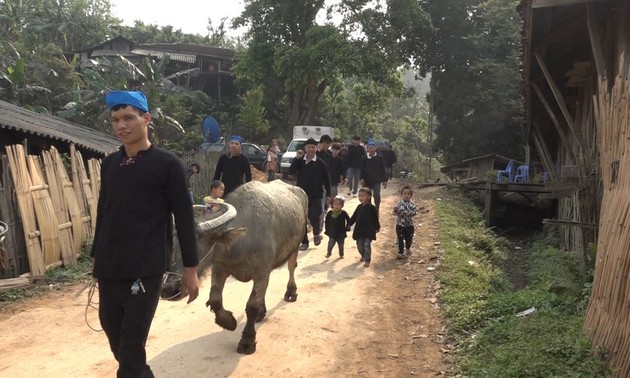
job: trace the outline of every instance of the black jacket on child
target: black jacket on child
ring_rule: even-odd
[[[333,211],[331,210],[326,214],[325,221],[325,233],[329,238],[334,239],[345,239],[347,235],[346,232],[346,228],[350,219],[350,218],[347,212],[343,210],[335,217]]]
[[[354,224],[353,238],[354,240],[366,238],[372,240],[376,240],[376,234],[380,229],[380,224],[378,215],[378,211],[374,205],[370,203],[366,204],[359,204],[353,214],[348,225],[349,227]]]

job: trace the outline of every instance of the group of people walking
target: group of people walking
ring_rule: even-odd
[[[344,242],[348,232],[354,226],[353,236],[365,267],[369,267],[371,262],[371,244],[380,230],[379,212],[381,201],[381,188],[386,188],[391,172],[391,165],[387,171],[384,153],[377,154],[375,141],[369,140],[364,149],[360,137],[355,136],[348,150],[345,163],[339,153],[342,145],[333,142],[329,135],[323,135],[318,142],[312,137],[305,142],[304,151],[299,151],[290,166],[290,173],[297,176],[297,185],[305,191],[309,199],[308,218],[313,230],[313,243],[317,246],[322,242],[322,227],[329,239],[326,257],[330,257],[335,245],[339,246],[339,258],[344,258]],[[405,258],[405,252],[409,254],[414,232],[412,218],[418,210],[411,200],[412,192],[411,187],[405,187],[401,193],[402,199],[393,210],[397,218],[397,233],[399,241],[399,258]],[[359,204],[351,217],[344,209],[345,198],[338,194],[338,186],[346,180],[350,181],[348,195],[358,195]],[[309,249],[309,240],[306,228],[300,250]],[[332,209],[327,212],[328,205],[332,205]]]
[[[93,276],[98,283],[99,303],[99,318],[113,354],[119,365],[117,376],[154,377],[146,361],[145,346],[149,330],[159,299],[162,279],[167,267],[173,239],[173,218],[183,261],[182,293],[188,296],[188,304],[196,299],[199,292],[199,283],[196,269],[198,262],[193,212],[188,182],[191,175],[199,171],[198,164],[185,169],[181,160],[171,153],[157,147],[150,142],[148,132],[151,117],[146,96],[140,91],[111,91],[104,96],[110,114],[113,131],[122,143],[120,150],[105,157],[101,167],[101,182],[92,255],[94,259]],[[379,211],[381,200],[381,187],[385,188],[391,176],[391,168],[396,159],[395,154],[388,154],[389,146],[385,146],[377,153],[377,144],[370,140],[363,148],[360,137],[355,136],[346,154],[342,154],[343,147],[324,134],[318,142],[311,137],[290,165],[290,172],[297,177],[297,184],[308,195],[308,220],[312,226],[314,245],[320,245],[323,231],[328,236],[327,259],[337,245],[340,259],[344,257],[344,242],[348,232],[354,227],[352,234],[365,267],[369,267],[371,260],[371,244],[380,230]],[[248,159],[241,152],[242,138],[233,134],[229,139],[229,149],[217,162],[209,195],[204,198],[208,211],[214,211],[217,203],[242,184],[253,179]],[[401,192],[401,199],[394,208],[399,246],[398,257],[403,259],[410,251],[414,231],[412,219],[418,210],[411,200],[412,188],[405,185]],[[275,178],[279,149],[275,139],[267,150],[267,177],[270,182]],[[344,210],[345,198],[339,194],[339,185],[347,181],[349,185],[348,195],[358,195],[359,203],[351,216]],[[300,250],[308,250],[309,242],[306,226]]]

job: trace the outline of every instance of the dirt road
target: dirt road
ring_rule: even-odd
[[[364,268],[351,238],[346,239],[346,259],[325,258],[326,237],[321,245],[300,253],[297,271],[298,299],[294,304],[282,300],[288,278],[286,267],[273,272],[267,295],[268,317],[258,325],[257,353],[247,356],[237,354],[236,349],[245,321],[244,309],[252,284],[231,279],[225,287],[224,306],[233,312],[239,324],[235,332],[224,331],[214,323],[214,315],[204,306],[209,290],[209,280],[203,280],[200,298],[191,304],[161,301],[155,316],[147,346],[148,361],[157,377],[266,377],[382,376],[387,377],[420,376],[425,377],[438,375],[447,369],[443,362],[442,325],[435,307],[433,273],[427,271],[437,253],[433,248],[436,235],[433,198],[440,193],[436,189],[415,190],[414,201],[426,210],[416,218],[416,241],[409,260],[396,260],[394,223],[391,210],[398,197],[399,184],[395,182],[384,191],[381,212],[382,230],[373,246],[372,267]],[[116,364],[108,348],[105,335],[92,331],[85,323],[87,290],[77,296],[82,287],[74,286],[69,290],[52,292],[45,297],[8,306],[0,312],[0,377],[115,377]],[[87,319],[92,326],[99,328],[96,310],[88,308]],[[345,209],[351,214],[358,202],[355,197],[346,202]]]

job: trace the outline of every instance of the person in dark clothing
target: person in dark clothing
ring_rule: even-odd
[[[329,149],[332,143],[332,139],[329,135],[325,134],[320,137],[320,140],[317,147],[316,154],[318,158],[325,162],[328,169],[329,182],[331,181],[330,162],[331,164],[332,155]],[[324,220],[326,213],[328,210],[328,203],[323,194],[321,203],[323,211],[320,216],[320,227],[323,228],[324,226]],[[324,194],[324,187],[322,187],[322,193]],[[331,191],[331,198],[333,196]]]
[[[349,151],[348,147],[342,144],[340,149],[339,152],[339,156],[341,159],[343,163],[344,167],[344,173],[347,178],[348,168],[348,157]]]
[[[376,154],[376,146],[374,141],[369,140],[367,148],[367,155],[364,157],[361,171],[361,185],[370,188],[373,192],[374,201],[377,211],[380,207],[381,197],[381,184],[385,189],[387,185],[387,177],[384,163],[382,157]]]
[[[307,195],[308,199],[308,219],[313,227],[314,241],[314,245],[319,245],[322,239],[320,218],[322,211],[321,201],[324,196],[329,203],[331,199],[331,191],[329,177],[327,167],[324,161],[316,157],[317,143],[313,138],[309,138],[305,143],[305,155],[299,152],[296,157],[292,162],[290,168],[290,173],[297,176],[297,186],[303,189]],[[305,225],[304,237],[299,250],[307,250],[309,244],[306,226]]]
[[[352,139],[352,144],[348,148],[347,162],[348,170],[347,175],[349,182],[349,191],[346,195],[357,195],[359,184],[361,177],[361,171],[364,157],[366,156],[366,152],[364,148],[361,144],[361,136],[355,135]]]
[[[341,145],[338,143],[333,143],[331,147],[331,157],[328,164],[328,167],[331,179],[331,193],[333,198],[338,195],[338,186],[342,183],[346,181],[346,171],[344,163],[340,155]]]
[[[113,130],[123,144],[120,149],[104,158],[101,168],[101,184],[98,202],[96,225],[91,254],[94,258],[93,277],[98,281],[99,301],[99,318],[115,358],[119,364],[117,377],[154,377],[146,361],[145,346],[153,317],[159,300],[163,274],[167,269],[173,240],[172,229],[173,215],[185,268],[182,280],[184,292],[188,294],[190,303],[198,297],[199,286],[196,268],[198,263],[193,211],[188,194],[186,171],[183,162],[174,155],[153,145],[148,138],[148,127],[151,120],[145,95],[141,92],[111,91],[104,98],[109,108]]]
[[[361,188],[359,191],[359,199],[360,203],[355,210],[348,224],[348,231],[354,224],[353,239],[356,240],[358,250],[361,255],[360,261],[365,262],[364,267],[369,267],[371,260],[371,242],[376,239],[376,235],[380,230],[380,225],[378,211],[374,205],[372,205],[371,200],[372,191],[368,188]]]
[[[346,236],[346,231],[350,218],[347,212],[343,210],[345,199],[343,196],[336,196],[333,200],[332,209],[326,214],[325,221],[325,233],[329,238],[326,258],[330,257],[335,244],[337,244],[339,249],[339,258],[344,259],[344,243]]]
[[[387,180],[391,180],[393,176],[393,167],[396,162],[397,164],[397,156],[390,143],[386,141],[383,145],[381,152],[381,155],[383,158],[387,175]]]
[[[236,188],[244,183],[252,180],[252,176],[250,164],[248,158],[241,153],[241,146],[243,139],[239,136],[233,135],[229,137],[229,149],[228,153],[222,155],[217,162],[213,178],[213,180],[219,180],[223,182],[225,186],[224,197],[236,189]],[[243,181],[243,175],[245,179]]]

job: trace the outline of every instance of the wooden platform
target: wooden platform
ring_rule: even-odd
[[[419,187],[426,187],[441,186],[458,187],[465,190],[474,191],[481,191],[485,192],[485,200],[484,217],[487,226],[491,226],[491,216],[493,208],[500,192],[507,192],[520,193],[527,197],[527,193],[536,194],[540,200],[559,199],[573,195],[576,189],[575,182],[555,181],[544,184],[540,183],[498,183],[494,181],[475,181],[464,182],[452,182],[424,183],[419,185]],[[570,223],[574,225],[575,221]]]
[[[473,182],[457,184],[464,189],[469,190],[483,190],[501,192],[515,192],[538,193],[552,193],[554,189],[544,184],[524,183],[501,183],[482,181],[477,181]]]
[[[566,196],[566,186],[562,188],[555,188],[546,184],[524,183],[500,183],[488,181],[472,181],[474,182],[461,183],[457,185],[463,189],[474,191],[485,191],[484,216],[486,226],[492,226],[492,213],[500,192],[512,192],[526,194],[526,193],[539,194],[547,194],[546,199],[554,198],[556,196]],[[560,189],[563,193],[559,193]]]

